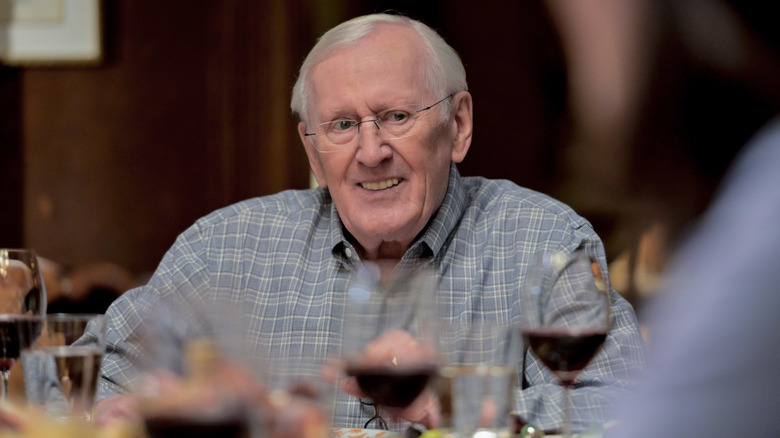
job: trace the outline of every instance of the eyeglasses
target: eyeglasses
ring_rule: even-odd
[[[360,120],[349,119],[343,118],[315,125],[314,132],[303,133],[306,137],[317,135],[321,140],[314,144],[319,151],[334,151],[338,150],[355,138],[360,131],[360,126],[365,123],[373,122],[382,138],[386,140],[391,140],[401,138],[411,134],[414,125],[422,113],[429,110],[444,101],[454,96],[453,92],[442,99],[422,109],[415,109],[417,105],[409,105],[389,109],[375,115],[374,119]]]
[[[374,408],[374,415],[364,424],[363,429],[368,429],[372,422],[376,422],[376,428],[384,430],[388,430],[388,426],[386,421],[380,414],[378,406],[375,402],[364,401],[363,399],[359,399],[360,404],[364,406],[368,406]]]

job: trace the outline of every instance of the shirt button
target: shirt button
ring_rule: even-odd
[[[352,258],[352,256],[353,254],[351,249],[350,248],[346,248],[345,250],[345,254],[347,258]]]

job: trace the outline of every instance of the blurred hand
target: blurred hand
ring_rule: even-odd
[[[11,410],[4,407],[0,407],[0,435],[3,435],[3,431],[17,431],[22,427],[23,423],[23,418],[17,413]]]
[[[364,348],[362,356],[355,361],[353,365],[369,367],[391,367],[404,366],[409,367],[430,365],[435,357],[433,349],[423,344],[407,331],[393,329],[386,332]],[[382,408],[394,419],[401,419],[412,422],[422,424],[429,428],[438,427],[440,423],[439,406],[438,398],[432,390],[426,390],[410,405],[405,408]],[[333,362],[324,367],[323,374],[325,379],[337,385],[342,392],[357,398],[368,398],[362,391],[355,378],[343,374],[344,363]]]
[[[97,403],[94,410],[94,423],[98,426],[107,426],[119,423],[141,421],[141,416],[139,406],[139,397],[136,395],[116,395],[107,398]]]

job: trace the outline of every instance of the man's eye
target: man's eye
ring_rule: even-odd
[[[409,117],[409,113],[402,111],[394,111],[387,113],[383,119],[383,121],[390,123],[401,123],[406,122]]]
[[[342,131],[347,130],[354,126],[355,126],[356,123],[350,120],[340,120],[332,123],[332,128],[337,131]]]

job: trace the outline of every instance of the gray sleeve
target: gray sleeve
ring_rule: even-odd
[[[101,373],[98,385],[98,401],[113,395],[134,391],[134,381],[144,372],[161,367],[177,373],[183,372],[183,348],[187,340],[202,336],[208,332],[207,322],[197,304],[209,286],[206,264],[202,257],[203,239],[195,226],[180,236],[166,255],[147,285],[126,292],[113,303],[107,311],[106,349],[101,366]]]

